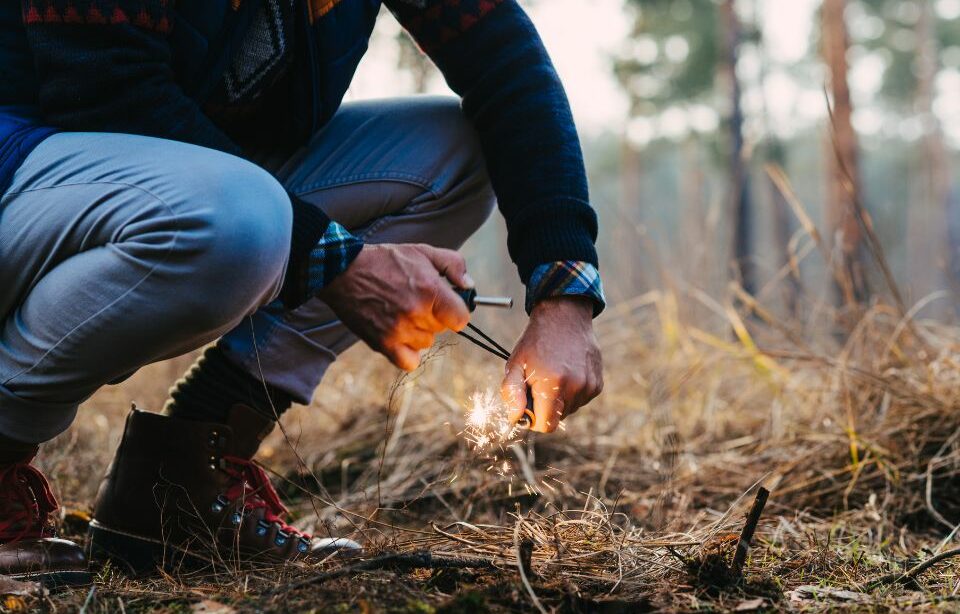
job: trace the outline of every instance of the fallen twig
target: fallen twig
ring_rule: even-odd
[[[541,603],[528,579],[527,574],[528,570],[532,573],[530,562],[532,555],[533,545],[532,541],[526,540],[520,541],[520,530],[523,520],[519,518],[514,528],[514,541],[517,559],[517,567],[519,571],[520,578],[533,604],[541,614],[547,614],[546,610]],[[524,549],[528,552],[525,554]]]
[[[871,591],[886,584],[904,583],[913,580],[923,572],[932,566],[942,561],[953,557],[960,556],[960,548],[954,548],[931,557],[904,572],[898,573],[892,573],[881,577],[867,585],[866,590]]]
[[[534,541],[529,539],[525,539],[520,542],[518,549],[518,559],[525,575],[530,578],[537,578],[538,576],[532,567],[532,556],[534,548]]]
[[[459,557],[435,556],[429,551],[406,553],[390,553],[362,561],[280,586],[265,592],[264,596],[272,596],[276,594],[318,584],[334,579],[360,572],[387,568],[397,570],[465,568],[497,569],[496,564],[491,560]]]

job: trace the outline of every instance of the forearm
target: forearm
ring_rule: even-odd
[[[440,0],[428,0],[427,6],[419,10],[406,3],[388,0],[389,6],[442,71],[452,89],[463,97],[463,110],[477,128],[493,186],[508,227],[508,248],[523,281],[527,283],[536,266],[559,261],[576,261],[598,266],[594,244],[598,222],[589,201],[585,169],[572,115],[561,82],[532,23],[514,0],[462,0],[451,7]]]

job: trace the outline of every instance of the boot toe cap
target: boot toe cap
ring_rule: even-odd
[[[310,554],[315,555],[327,556],[331,554],[354,555],[361,553],[363,549],[361,545],[357,542],[347,538],[331,538],[315,538],[311,541]]]
[[[24,540],[0,545],[0,574],[19,579],[35,580],[48,585],[72,585],[89,583],[90,577],[86,555],[81,547],[72,541],[55,538],[38,538]]]

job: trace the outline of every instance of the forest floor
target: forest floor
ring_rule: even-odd
[[[465,344],[442,347],[415,376],[398,381],[396,371],[358,347],[329,373],[312,407],[295,409],[264,445],[258,459],[272,473],[300,529],[355,538],[368,548],[363,558],[276,569],[225,567],[131,581],[110,567],[99,569],[94,588],[12,595],[0,601],[5,610],[112,612],[570,612],[957,611],[960,607],[960,557],[953,558],[960,503],[960,329],[904,318],[897,310],[881,306],[849,318],[844,344],[833,334],[815,335],[815,325],[784,324],[743,296],[724,305],[692,292],[682,296],[663,290],[615,305],[597,323],[606,366],[606,392],[552,436],[529,435],[494,461],[475,451],[463,435],[467,398],[477,388],[494,387],[500,368]],[[81,540],[99,476],[111,457],[132,395],[144,408],[155,409],[174,375],[187,364],[183,361],[147,368],[122,387],[104,391],[84,407],[75,428],[43,449],[39,462],[52,477],[65,512],[61,533]],[[740,533],[761,486],[771,491],[741,574],[733,563]]]

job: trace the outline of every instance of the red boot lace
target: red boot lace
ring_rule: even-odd
[[[249,511],[260,509],[264,510],[264,521],[279,525],[281,531],[288,535],[298,537],[309,541],[311,536],[287,524],[284,519],[288,511],[281,501],[269,478],[263,468],[251,460],[232,456],[226,456],[222,459],[226,462],[225,471],[235,479],[224,495],[231,503],[239,500],[243,502],[244,510]]]
[[[50,537],[54,531],[49,517],[58,507],[58,503],[45,477],[38,469],[27,463],[17,463],[0,467],[0,543],[8,543],[30,538]]]

